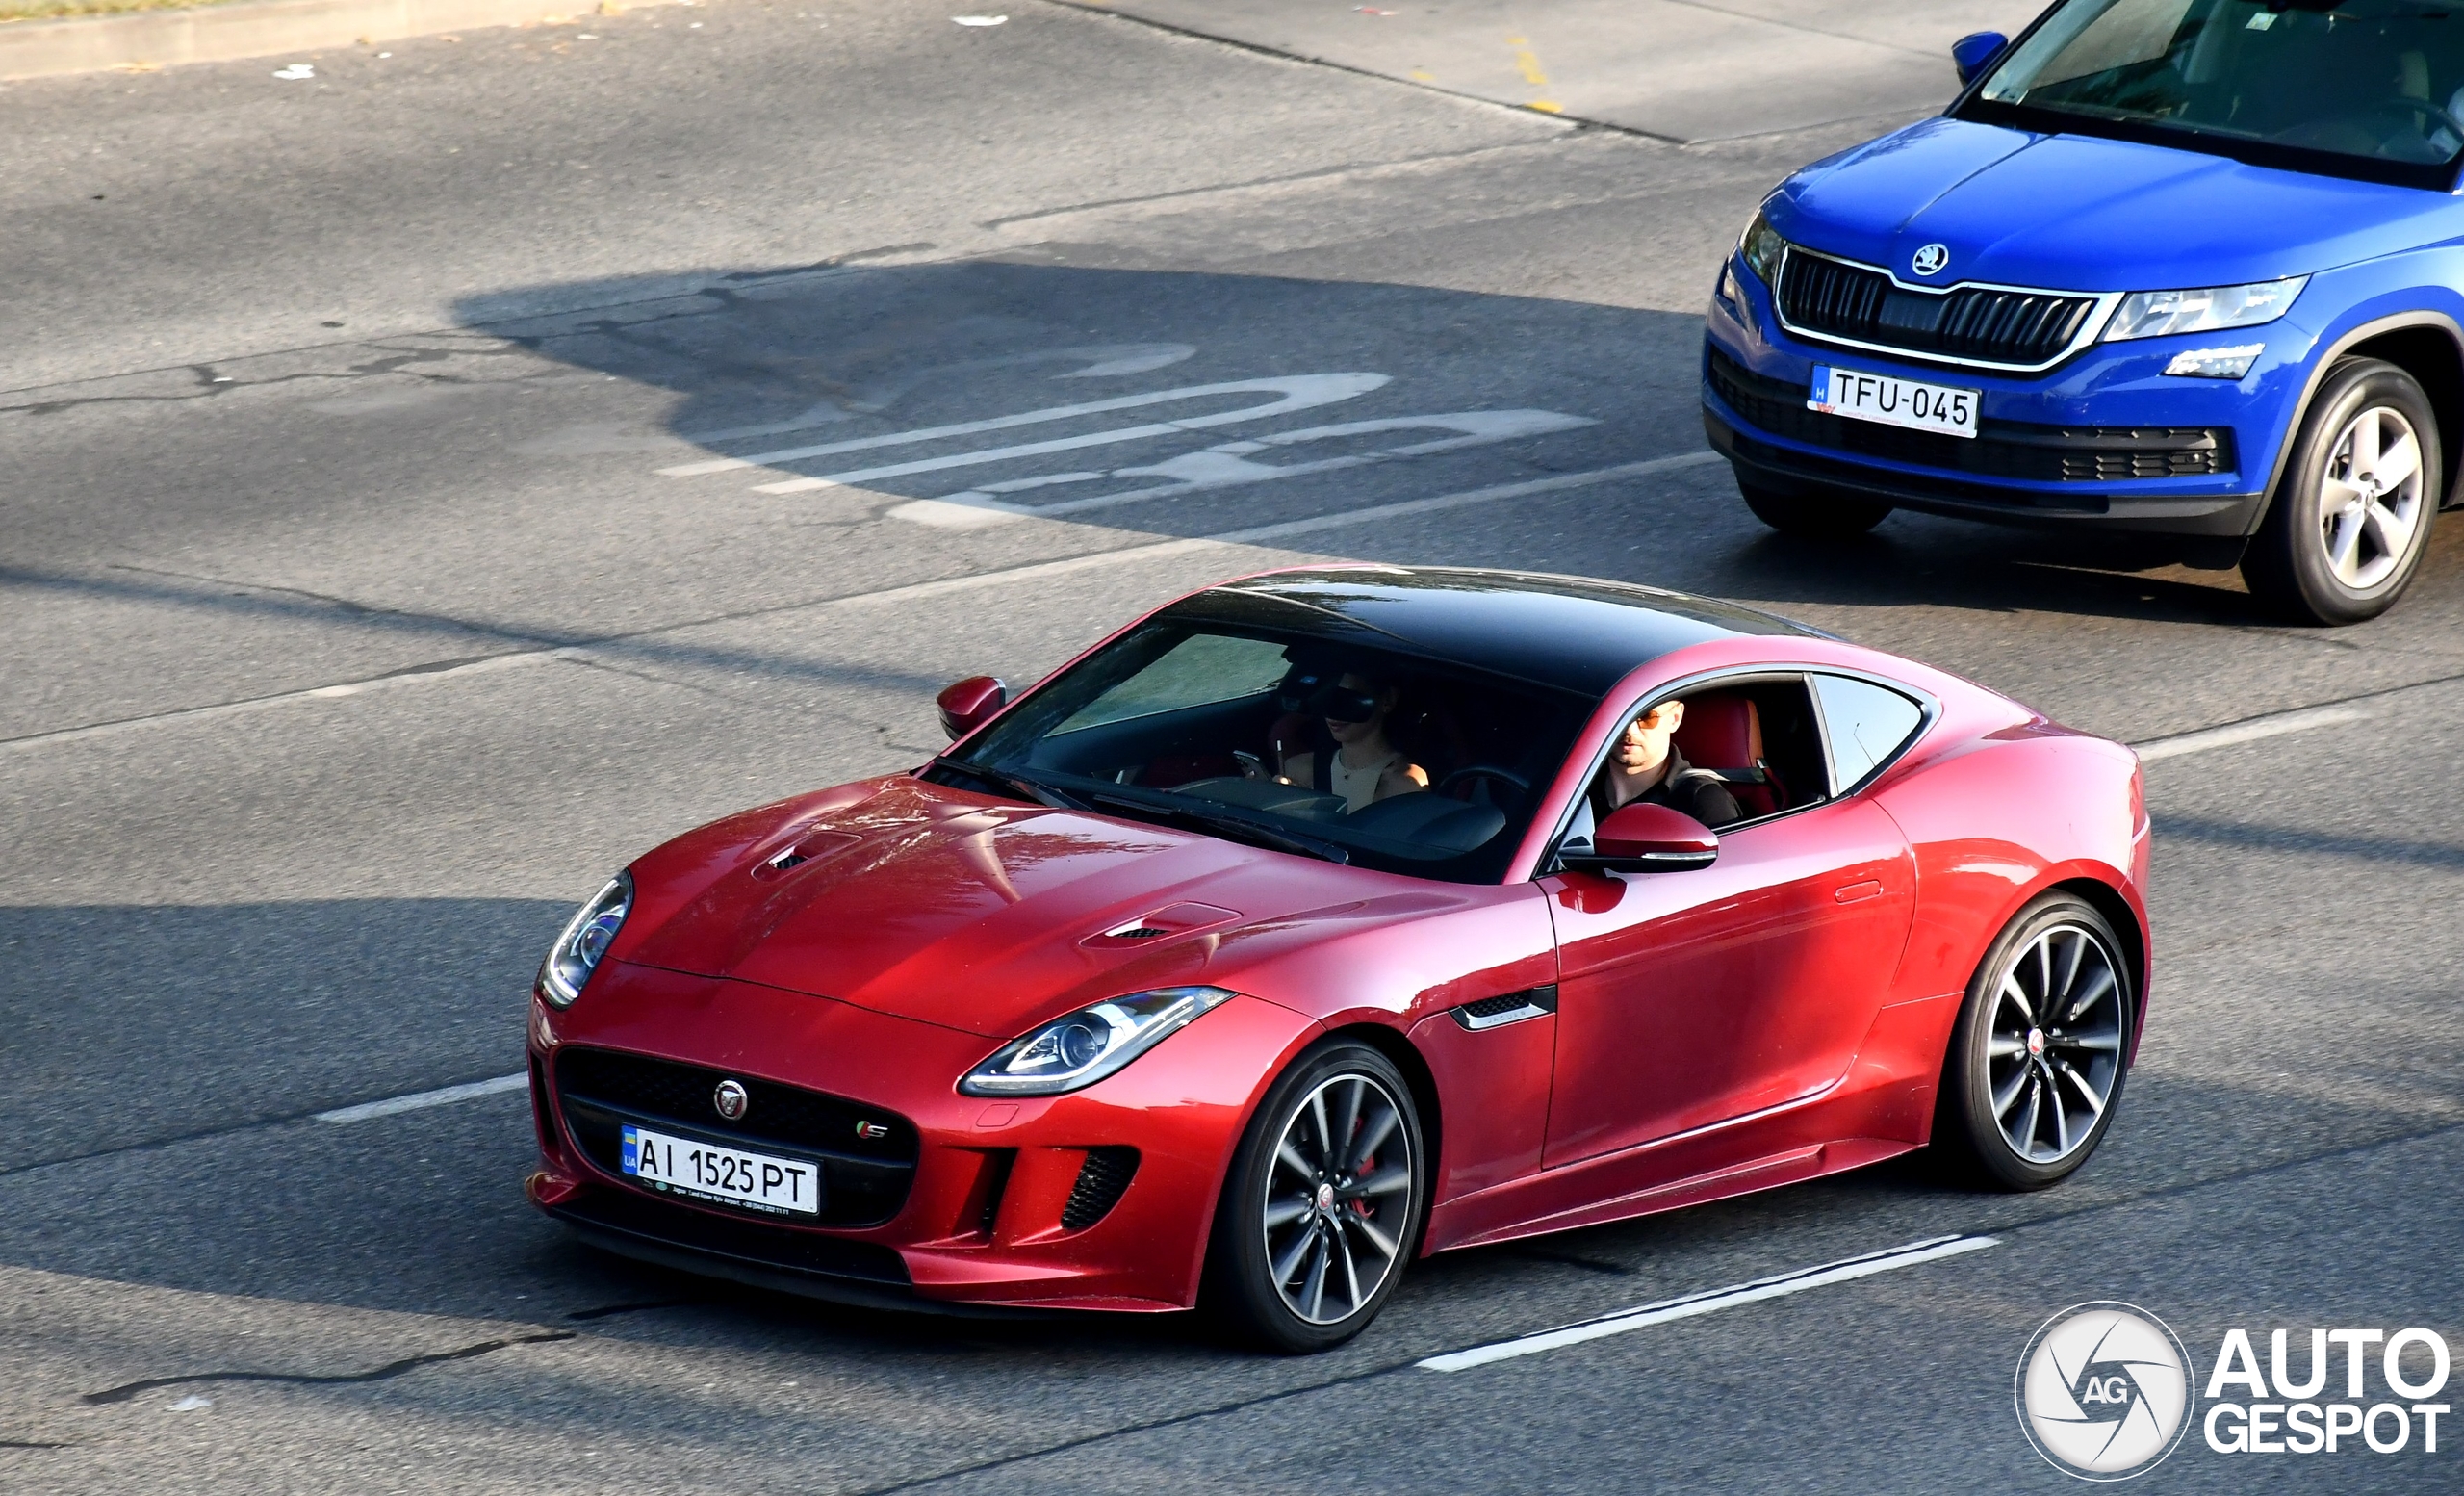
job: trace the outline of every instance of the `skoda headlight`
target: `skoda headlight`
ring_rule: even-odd
[[[542,965],[537,980],[538,990],[548,1002],[560,1009],[572,1004],[622,927],[633,899],[633,882],[629,870],[620,873],[576,914],[557,938]]]
[[[1764,215],[1758,211],[1740,239],[1738,251],[1747,266],[1765,286],[1776,290],[1783,257],[1788,245],[1768,222]]]
[[[1051,1022],[1006,1045],[970,1071],[960,1083],[960,1092],[974,1096],[1039,1096],[1059,1094],[1086,1087],[1116,1071],[1173,1032],[1236,994],[1219,988],[1195,986],[1160,989],[1097,1003]]]
[[[2121,300],[2104,335],[2107,342],[2251,326],[2272,322],[2285,314],[2307,282],[2307,275],[2238,286],[2130,294]]]

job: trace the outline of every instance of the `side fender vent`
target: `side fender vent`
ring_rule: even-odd
[[[1097,1223],[1114,1208],[1130,1184],[1138,1167],[1140,1155],[1135,1147],[1108,1146],[1091,1148],[1061,1215],[1061,1223],[1065,1230],[1082,1230]]]
[[[1476,1032],[1556,1012],[1557,991],[1554,983],[1523,991],[1477,1000],[1450,1009],[1450,1014],[1463,1028]]]

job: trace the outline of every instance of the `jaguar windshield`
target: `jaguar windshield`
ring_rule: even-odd
[[[938,782],[1206,832],[1235,841],[1453,882],[1496,882],[1594,704],[1573,692],[1502,680],[1402,651],[1200,623],[1158,621],[1118,639],[1032,694],[959,756],[940,760],[927,776]]]
[[[2413,0],[2070,0],[2021,39],[1958,111],[1959,116],[2038,131],[2103,134],[2232,156],[2254,163],[2440,189],[2450,186],[2464,141],[2464,4]]]

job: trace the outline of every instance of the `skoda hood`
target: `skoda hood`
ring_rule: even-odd
[[[2436,241],[2457,231],[2458,204],[2450,194],[2258,167],[2198,152],[2084,136],[2033,134],[1998,126],[1934,117],[1807,168],[1786,181],[1765,208],[1773,227],[1795,245],[1888,270],[1912,286],[1981,282],[2083,292],[2161,290],[2246,283],[2317,272]],[[1916,275],[1912,264],[1919,248],[1943,245],[1948,261],[1932,275]]]

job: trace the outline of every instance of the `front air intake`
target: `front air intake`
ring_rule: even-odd
[[[1065,1230],[1082,1230],[1097,1223],[1114,1208],[1127,1189],[1137,1170],[1140,1154],[1134,1147],[1109,1146],[1091,1148],[1062,1212],[1061,1223]]]

